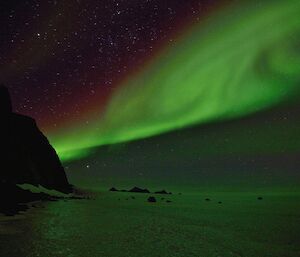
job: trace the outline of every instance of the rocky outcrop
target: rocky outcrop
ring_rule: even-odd
[[[143,189],[138,187],[133,187],[133,188],[128,191],[128,192],[141,193],[149,193],[151,192],[147,189]]]
[[[172,192],[168,192],[165,190],[159,190],[161,191],[156,191],[155,194],[172,194]]]
[[[150,191],[146,188],[135,187],[137,186],[134,187],[129,190],[124,190],[126,189],[120,190],[116,189],[118,188],[112,187],[110,188],[109,191],[114,192],[122,192],[139,193],[150,193]],[[167,192],[167,191],[163,189],[164,190],[156,191],[155,190],[154,194],[172,194],[172,192]]]
[[[8,91],[4,86],[0,86],[0,121],[1,125],[0,130],[0,183],[13,185],[26,183],[34,185],[41,185],[49,189],[54,189],[66,193],[71,192],[71,187],[67,179],[64,169],[54,148],[52,147],[47,139],[37,126],[35,120],[29,117],[18,114],[12,112],[10,97]]]
[[[148,197],[147,201],[152,203],[157,202],[155,197],[151,196],[149,197]]]

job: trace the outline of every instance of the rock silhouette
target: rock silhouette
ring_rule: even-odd
[[[162,190],[160,191],[156,191],[155,194],[169,194],[166,190]]]
[[[52,189],[67,193],[71,192],[72,188],[68,182],[65,172],[56,152],[42,132],[38,128],[34,119],[20,114],[13,113],[12,106],[9,93],[6,87],[0,85],[0,143],[0,183],[1,187],[9,185],[22,184],[26,183],[34,185],[41,185],[49,189]]]
[[[110,188],[109,191],[114,192],[123,192],[140,193],[150,193],[150,191],[146,188],[144,189],[136,186],[134,187],[129,190],[124,190],[126,189],[120,190],[116,189],[118,188],[112,187]],[[167,192],[167,191],[163,189],[164,190],[157,191],[153,193],[155,194],[172,194],[172,192]]]
[[[149,193],[151,192],[147,189],[143,189],[138,187],[133,187],[133,188],[128,191],[128,192],[143,193]]]
[[[153,202],[151,203],[156,202],[156,198],[152,196],[151,196],[146,200],[149,202]]]

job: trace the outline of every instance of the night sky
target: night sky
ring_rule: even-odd
[[[87,154],[86,148],[144,138],[193,125],[239,118],[291,100],[299,95],[299,48],[300,26],[299,17],[300,5],[298,1],[257,1],[145,0],[121,1],[104,0],[50,1],[1,1],[0,81],[9,87],[13,99],[15,111],[35,118],[56,148],[62,159],[75,159]]]
[[[39,121],[40,125],[49,129],[81,118],[95,102],[100,115],[112,91],[118,87],[125,78],[136,72],[166,44],[170,44],[176,40],[177,33],[188,23],[200,20],[214,5],[215,1],[151,1],[147,0],[138,1],[1,1],[1,81],[9,86],[13,95],[16,111],[33,116]]]

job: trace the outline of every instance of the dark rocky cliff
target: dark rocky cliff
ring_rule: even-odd
[[[68,181],[63,167],[56,152],[47,139],[39,129],[36,124],[35,120],[29,117],[17,114],[12,112],[11,103],[8,91],[4,86],[0,86],[0,146],[1,150],[0,155],[0,181],[2,185],[6,184],[21,184],[26,183],[36,185],[41,185],[49,189],[53,189],[67,193],[71,191],[71,187]]]

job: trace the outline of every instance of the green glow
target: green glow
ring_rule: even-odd
[[[99,145],[115,143],[146,137],[186,126],[217,120],[224,120],[244,116],[274,105],[285,100],[294,95],[299,93],[300,63],[298,43],[300,36],[300,1],[261,1],[259,6],[256,1],[240,1],[227,9],[210,16],[205,22],[195,25],[168,48],[139,74],[125,82],[115,93],[109,103],[105,114],[103,118],[90,117],[94,122],[59,131],[51,136],[53,142],[63,160],[79,158],[88,153],[85,149]]]
[[[91,150],[89,149],[84,148],[80,149],[75,148],[75,149],[70,150],[70,148],[64,149],[65,148],[60,148],[58,152],[59,156],[60,159],[64,161],[72,160],[77,159],[81,159],[87,156],[91,153]]]

